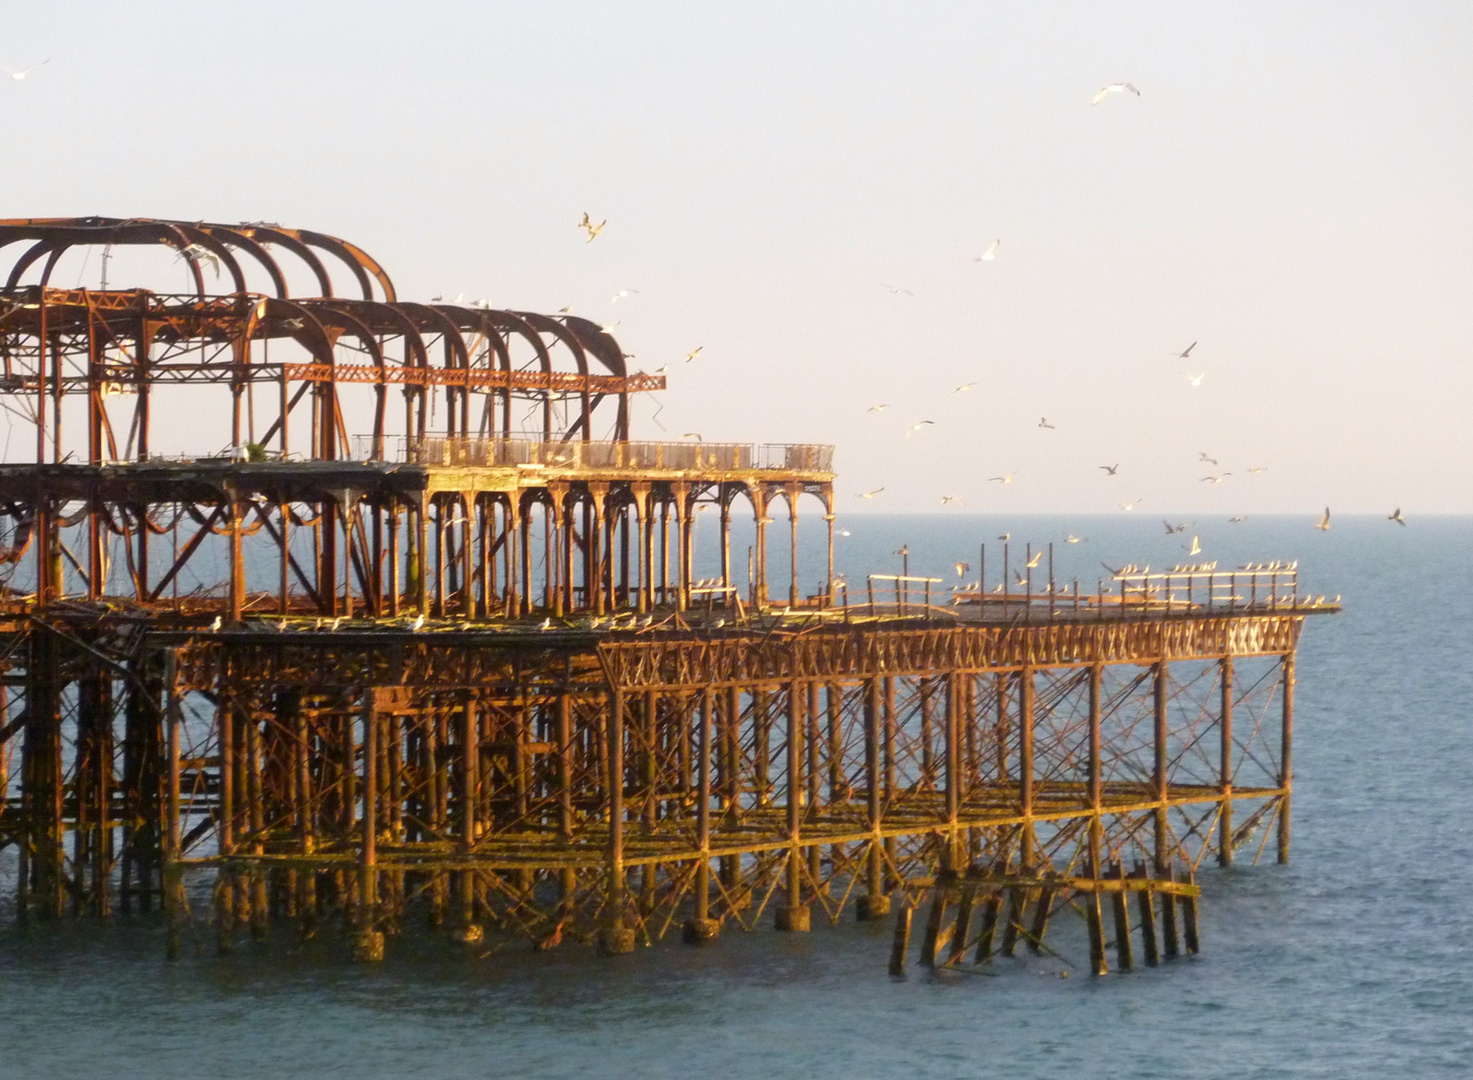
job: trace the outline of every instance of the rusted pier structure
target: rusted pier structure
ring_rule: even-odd
[[[1126,897],[1135,892],[1146,961],[1178,948],[1194,949],[1197,868],[1289,849],[1295,646],[1305,617],[1336,608],[1299,596],[1293,567],[1130,569],[1085,590],[1053,581],[947,592],[902,575],[847,586],[834,576],[832,448],[631,441],[627,395],[661,389],[664,379],[628,371],[617,342],[583,319],[399,301],[384,269],[351,243],[279,226],[81,219],[0,222],[0,246],[23,242],[0,295],[0,402],[26,431],[24,459],[0,465],[0,873],[10,878],[16,918],[166,911],[173,955],[207,921],[222,952],[249,938],[347,927],[355,956],[381,957],[386,937],[426,923],[466,944],[595,942],[616,953],[675,932],[700,943],[731,927],[808,931],[813,919],[885,918],[897,904],[897,961],[904,967],[912,906],[928,900],[921,960],[936,967],[1045,945],[1050,917],[1072,903],[1085,910],[1093,971],[1104,972],[1110,923],[1120,966],[1133,963]],[[194,293],[52,287],[49,279],[84,248],[167,256],[154,272],[189,276]],[[802,495],[820,510],[823,581],[799,586]],[[768,558],[774,503],[788,510],[787,560]],[[181,428],[191,439],[221,433],[206,453],[155,449]],[[732,522],[751,513],[751,557],[733,559]],[[337,298],[328,263],[347,268],[353,298]],[[205,272],[229,278],[229,293],[207,293]],[[770,563],[788,570],[770,593]]]

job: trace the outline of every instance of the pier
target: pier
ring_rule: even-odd
[[[616,340],[589,319],[399,300],[387,272],[356,244],[284,226],[89,218],[0,221],[0,400],[29,438],[0,471],[0,848],[15,851],[15,919],[163,914],[173,957],[207,924],[221,953],[270,935],[340,935],[352,956],[372,961],[418,925],[476,950],[515,940],[540,949],[589,943],[615,955],[676,933],[696,945],[741,928],[800,932],[844,918],[894,919],[892,968],[969,964],[1046,944],[1050,919],[1072,905],[1085,913],[1093,973],[1197,951],[1197,875],[1204,865],[1290,857],[1295,653],[1305,619],[1338,607],[1301,594],[1294,565],[1127,567],[1100,582],[1060,582],[1033,556],[981,550],[978,577],[959,588],[901,573],[845,582],[834,574],[834,450],[826,445],[637,441],[630,431],[630,395],[663,390],[665,377],[630,370]],[[78,247],[166,252],[195,282],[194,292],[53,287],[52,268]],[[184,410],[219,419],[219,446],[155,452]],[[827,541],[824,580],[799,581],[800,526]],[[752,527],[751,552],[732,550],[737,519]],[[787,509],[787,536],[769,529],[776,503]]]

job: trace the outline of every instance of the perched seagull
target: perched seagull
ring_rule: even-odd
[[[1331,527],[1330,514],[1330,510],[1328,506],[1325,509],[1322,517],[1314,528],[1321,531],[1329,531]]]
[[[934,422],[929,420],[922,420],[911,426],[907,431],[905,437],[908,438],[914,433],[926,426],[934,426]]]
[[[868,412],[881,412],[885,409],[891,407],[887,404],[877,404],[867,409]]]
[[[866,492],[858,493],[857,497],[859,497],[867,500],[872,499],[881,492],[886,489],[882,486],[882,487]]]
[[[223,624],[223,620],[221,616],[216,616],[212,623],[210,628],[212,632],[217,632],[221,630]]]
[[[550,617],[544,619],[538,628],[541,631],[546,631],[552,629],[552,621]]]
[[[1127,512],[1133,511],[1142,499],[1142,497],[1139,497],[1132,502],[1119,504],[1122,511]]]
[[[999,482],[1005,484],[1011,484],[1017,473],[1011,472],[1001,476],[989,478],[989,482]]]
[[[686,355],[685,360],[686,363],[692,362],[703,350],[705,346],[699,346]]]
[[[1215,484],[1219,484],[1232,475],[1234,475],[1230,472],[1225,472],[1220,474],[1199,478],[1203,482],[1211,482]]]
[[[958,386],[953,389],[952,393],[958,393],[967,391],[977,384],[974,382],[970,382]]]
[[[1200,554],[1202,550],[1199,541],[1199,536],[1194,534],[1192,541],[1189,554],[1194,556]]]
[[[216,253],[198,244],[190,244],[177,253],[176,260],[188,258],[197,262],[204,262],[210,264],[215,276],[219,277],[221,266],[221,261]]]
[[[41,66],[49,62],[49,58],[20,71],[6,66],[5,69],[11,79],[18,82],[24,81],[29,74]]]
[[[962,501],[961,497],[952,495],[943,495],[941,498],[941,505],[945,506],[953,502],[961,503]]]
[[[1139,90],[1130,83],[1122,82],[1106,85],[1096,92],[1091,101],[1091,105],[1098,105],[1110,95],[1114,93],[1128,92],[1136,96],[1140,96]]]
[[[1047,429],[1051,430],[1055,429],[1055,425],[1048,421],[1046,417],[1042,417],[1039,422],[1038,427],[1042,429]]]
[[[975,257],[974,261],[993,261],[1000,246],[1000,238],[995,238],[981,256]]]
[[[410,629],[413,631],[419,631],[424,627],[426,620],[425,615],[421,614],[416,616],[410,625]]]
[[[1219,464],[1217,459],[1212,457],[1206,452],[1199,452],[1199,461],[1212,464],[1214,466]]]
[[[639,294],[639,290],[635,289],[623,289],[616,293],[611,300],[611,304],[615,304],[621,299],[633,295]]]
[[[1399,507],[1394,510],[1392,514],[1387,516],[1387,520],[1395,522],[1404,527],[1406,524],[1405,520]]]
[[[1188,523],[1173,525],[1168,521],[1162,521],[1165,528],[1166,534],[1170,535],[1183,533]]]
[[[1192,387],[1200,387],[1205,376],[1206,371],[1194,375],[1184,372],[1181,373],[1187,380]]]
[[[963,578],[971,569],[970,563],[962,562],[956,562],[954,565],[958,578]]]
[[[580,222],[578,223],[578,227],[583,229],[587,234],[586,243],[590,243],[599,235],[606,224],[606,220],[600,222],[596,224],[592,222],[587,212],[585,211]]]
[[[900,295],[912,296],[916,295],[910,290],[903,287],[881,283],[881,287],[886,289],[893,295]]]
[[[1115,465],[1101,465],[1097,467],[1106,472],[1110,477],[1116,475],[1119,467],[1118,463]]]

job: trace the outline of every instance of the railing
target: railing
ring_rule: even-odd
[[[534,436],[495,438],[432,435],[419,440],[398,436],[383,440],[385,458],[392,452],[395,460],[412,464],[462,467],[529,466],[574,470],[699,471],[792,471],[830,473],[833,468],[833,446],[802,444],[735,444],[688,441],[677,442],[549,441]],[[373,437],[359,434],[352,439],[352,459],[363,461],[377,459]]]

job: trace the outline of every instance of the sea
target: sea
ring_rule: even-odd
[[[202,939],[199,954],[167,963],[160,924],[137,917],[0,927],[0,1077],[437,1078],[836,1078],[1081,1077],[1466,1077],[1473,1071],[1473,517],[1338,518],[1323,532],[1310,516],[1191,521],[1177,534],[1156,518],[956,515],[840,515],[835,562],[857,592],[869,572],[938,577],[938,591],[986,564],[988,584],[1000,579],[1004,533],[1011,555],[1053,547],[1056,581],[1078,577],[1085,590],[1120,564],[1297,561],[1304,593],[1340,600],[1344,612],[1307,619],[1298,663],[1292,860],[1202,871],[1201,955],[1099,978],[1082,974],[1083,930],[1063,919],[1049,934],[1061,958],[1021,956],[976,973],[887,975],[888,925],[816,922],[809,935],[726,929],[716,944],[696,950],[674,938],[614,959],[577,945],[541,954],[517,946],[477,960],[425,935],[394,940],[382,965],[352,965],[340,940],[294,949],[278,940],[219,959]],[[823,522],[800,519],[799,577],[805,592],[826,575]],[[786,590],[787,568],[775,565],[773,595]]]

